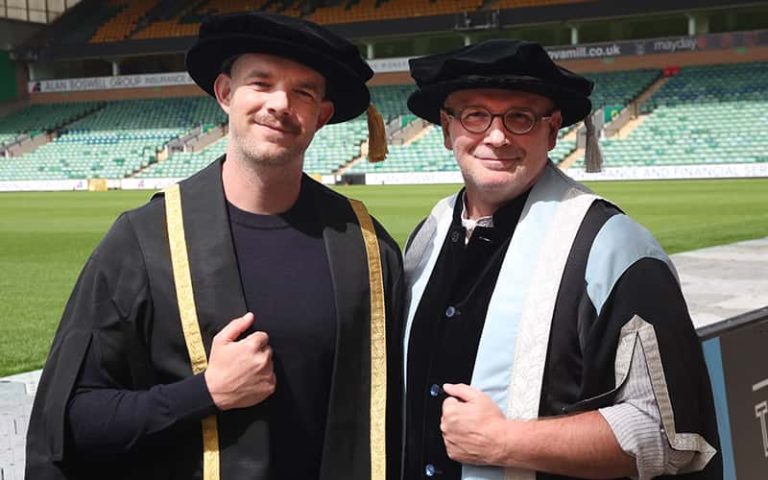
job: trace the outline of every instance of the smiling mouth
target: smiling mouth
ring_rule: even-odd
[[[281,127],[257,122],[253,122],[258,126],[266,128],[270,130],[286,134],[293,133]]]
[[[510,162],[519,161],[522,159],[519,157],[504,158],[488,157],[474,157],[482,161],[486,161],[505,162]]]

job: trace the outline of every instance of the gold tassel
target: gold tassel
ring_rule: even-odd
[[[603,160],[595,127],[592,118],[591,114],[584,119],[586,130],[585,155],[585,162],[586,172],[591,173],[601,172]]]
[[[369,136],[368,149],[368,162],[373,163],[383,161],[386,157],[388,153],[387,142],[383,118],[373,104],[369,104],[367,111],[367,116]]]

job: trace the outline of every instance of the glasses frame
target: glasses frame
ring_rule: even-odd
[[[531,132],[542,120],[548,120],[552,118],[554,110],[540,116],[536,115],[535,113],[513,108],[501,113],[495,113],[481,106],[468,106],[454,112],[446,106],[441,109],[449,116],[459,121],[463,128],[469,132],[478,134],[483,133],[489,130],[494,121],[497,117],[501,118],[503,127],[510,133],[516,135],[524,135]],[[462,118],[462,114],[467,108],[471,108],[485,111],[490,115],[490,119],[486,127],[480,130],[467,127]],[[506,115],[512,111],[517,112],[531,113],[534,119],[530,127],[524,131],[516,131],[510,128],[505,120]]]

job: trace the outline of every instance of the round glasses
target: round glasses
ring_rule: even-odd
[[[511,109],[503,113],[493,113],[482,107],[470,106],[464,108],[458,112],[454,112],[447,108],[444,109],[448,115],[459,120],[462,126],[468,131],[472,133],[482,133],[488,130],[496,117],[500,117],[505,128],[513,134],[520,135],[528,133],[535,127],[537,123],[543,119],[548,120],[551,116],[551,112],[543,116],[538,116],[532,112],[524,110]]]

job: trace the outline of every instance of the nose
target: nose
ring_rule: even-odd
[[[501,118],[494,118],[488,130],[486,131],[486,135],[484,140],[486,144],[496,147],[500,147],[509,144],[510,140]]]
[[[270,113],[275,116],[288,115],[290,108],[290,104],[288,94],[284,90],[276,89],[269,93],[264,105]]]

